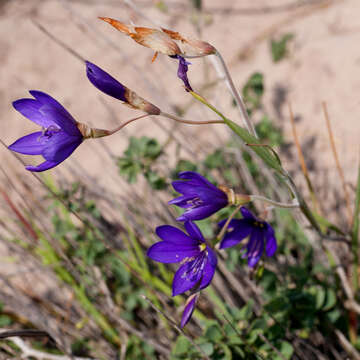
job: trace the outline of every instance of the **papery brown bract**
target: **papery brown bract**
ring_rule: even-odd
[[[178,32],[163,28],[161,30],[143,27],[135,27],[130,25],[126,25],[114,19],[105,17],[100,17],[100,19],[108,23],[121,32],[133,38],[133,40],[142,45],[148,47],[157,52],[172,56],[177,55],[200,56],[205,56],[215,54],[216,50],[213,46],[206,42],[201,40],[185,37]],[[175,41],[179,41],[181,46],[180,47]]]
[[[114,19],[109,18],[105,17],[100,17],[100,19],[108,23],[123,33],[131,37],[135,41],[140,44],[153,50],[167,55],[174,55],[181,54],[181,51],[177,44],[171,39],[171,37],[161,30],[143,27],[135,27],[128,25],[126,25]]]

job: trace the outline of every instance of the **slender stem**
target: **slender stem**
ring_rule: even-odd
[[[87,138],[96,138],[108,136],[112,135],[119,131],[125,127],[129,124],[137,120],[145,118],[149,116],[149,114],[145,114],[140,116],[126,121],[114,129],[112,130],[97,129],[93,128],[94,129],[89,129],[85,124],[80,124],[84,127],[85,131],[90,130],[90,135],[84,137]],[[222,124],[225,122],[222,120],[218,120],[198,121],[188,120],[182,119],[174,115],[168,114],[164,112],[159,113],[164,117],[169,118],[178,122],[186,124],[198,125],[213,124]]]
[[[161,111],[159,115],[166,117],[181,123],[197,125],[212,124],[222,124],[225,122],[222,120],[215,120],[199,121],[187,120],[183,119],[171,114],[166,113]]]
[[[216,55],[223,69],[226,82],[233,96],[240,111],[243,123],[244,123],[245,127],[250,133],[251,134],[257,138],[256,130],[255,129],[248,115],[248,113],[246,107],[242,98],[240,94],[237,90],[233,82],[232,78],[230,74],[223,58],[221,54],[217,51],[215,55]]]
[[[144,115],[125,121],[125,122],[114,129],[109,131],[108,135],[112,135],[120,130],[129,124],[137,120],[144,118],[145,118],[150,115],[148,114],[144,114]]]
[[[300,206],[297,200],[295,198],[293,203],[285,203],[279,202],[272,200],[260,195],[250,195],[250,198],[252,201],[257,200],[273,205],[276,207],[287,208],[299,208]]]
[[[238,205],[229,217],[225,223],[223,227],[217,237],[218,240],[221,241],[228,227],[230,222],[234,217],[238,211],[239,211],[242,205]]]

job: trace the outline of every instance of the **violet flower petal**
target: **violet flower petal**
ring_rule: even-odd
[[[56,124],[56,127],[58,127],[69,136],[73,136],[75,137],[82,138],[82,135],[79,130],[76,124],[72,123],[72,121],[61,112],[57,109],[49,106],[50,105],[43,105],[41,109],[41,111],[44,115],[46,117],[53,120],[52,121]]]
[[[183,195],[170,201],[169,204],[174,204],[186,209],[186,210],[181,216],[177,218],[178,221],[195,220],[200,220],[209,216],[228,205],[228,198],[225,192],[218,188],[201,175],[195,172],[189,171],[177,174],[181,180],[175,181],[172,184],[176,191]]]
[[[190,200],[191,200],[194,198],[194,194],[191,195],[181,196],[172,200],[167,203],[170,205],[175,205],[186,209],[187,208],[192,207],[193,205]]]
[[[250,210],[249,211],[246,207],[242,206],[240,210],[243,217],[243,218],[247,219],[256,220],[256,217],[252,214]]]
[[[182,317],[180,327],[183,328],[188,322],[190,320],[195,309],[197,300],[199,296],[199,294],[195,294],[191,296],[190,296],[185,306]]]
[[[205,242],[205,241],[202,234],[200,230],[196,224],[190,221],[186,221],[184,225],[186,230],[190,237],[194,239],[198,239],[201,243]]]
[[[17,100],[12,103],[13,107],[25,117],[39,125],[45,128],[47,128],[52,125],[56,125],[54,121],[50,118],[46,117],[39,109],[44,105],[36,100],[24,98]]]
[[[208,179],[201,175],[196,172],[192,171],[183,171],[185,172],[180,172],[178,175],[179,178],[186,180],[194,180],[199,182],[199,184],[207,185],[208,186],[217,189]]]
[[[179,229],[169,225],[164,225],[156,228],[156,234],[164,241],[184,246],[198,246],[198,242],[197,240],[190,237],[184,233],[184,232]]]
[[[72,152],[81,144],[82,140],[76,137],[69,136],[67,133],[61,131],[54,134],[48,141],[44,150],[42,154],[45,159],[51,161],[57,162],[61,162],[71,155]]]
[[[35,132],[28,135],[21,137],[8,147],[11,150],[22,154],[31,155],[39,155],[43,152],[44,148],[44,143],[40,141],[40,137],[42,136],[42,132]]]
[[[185,86],[186,91],[193,91],[193,90],[189,82],[187,74],[188,70],[188,65],[192,64],[191,63],[185,60],[186,59],[179,55],[173,55],[169,57],[171,57],[179,60],[179,64],[178,68],[177,75],[183,82]]]
[[[257,229],[253,229],[247,248],[247,252],[244,257],[248,257],[248,265],[249,267],[253,267],[257,264],[261,257],[264,249],[264,237],[263,232]]]
[[[277,249],[277,242],[273,228],[267,222],[257,218],[245,207],[241,207],[241,212],[244,218],[242,219],[235,219],[231,220],[228,229],[228,230],[220,244],[220,248],[222,249],[237,245],[240,242],[248,236],[248,241],[246,246],[247,250],[242,256],[244,258],[248,258],[248,264],[250,267],[254,267],[260,259],[264,251],[265,246],[267,256],[273,256]],[[219,224],[220,227],[224,226],[226,220],[222,220]]]
[[[156,261],[163,263],[174,263],[181,262],[183,259],[195,257],[199,255],[200,251],[198,246],[189,246],[176,244],[169,242],[161,241],[154,244],[148,249],[147,254],[150,258]]]
[[[215,212],[219,210],[219,207],[212,204],[207,204],[209,205],[204,205],[194,208],[192,208],[186,211],[180,216],[175,220],[179,221],[191,221],[200,220],[208,217],[215,213]]]
[[[234,219],[230,221],[230,222],[226,232],[220,244],[220,249],[228,248],[236,245],[250,235],[253,228],[252,224],[246,219]],[[221,229],[224,226],[227,220],[223,220],[218,224]]]
[[[29,93],[37,100],[43,105],[47,105],[55,109],[70,121],[74,124],[76,124],[75,120],[72,116],[59,102],[49,95],[41,91],[37,90],[30,90]]]
[[[193,261],[187,262],[179,268],[176,272],[174,276],[172,287],[172,297],[183,293],[193,288],[199,281],[201,279],[202,273],[201,271],[193,271],[194,266],[195,262],[200,260],[196,259]]]
[[[26,170],[34,172],[40,172],[51,169],[59,164],[59,162],[47,161],[44,162],[37,166],[25,166]]]
[[[211,248],[207,247],[207,253],[208,253],[207,257],[207,261],[204,268],[203,272],[203,276],[201,280],[200,287],[200,289],[203,289],[207,287],[211,282],[215,272],[217,264],[217,258],[215,253]]]
[[[274,232],[273,228],[269,225],[268,224],[265,236],[266,242],[266,255],[270,257],[274,255],[277,249],[277,243]]]
[[[128,102],[125,96],[126,88],[119,82],[109,74],[94,64],[86,60],[86,66],[87,76],[90,82],[97,88],[101,91],[108,95],[120,100],[124,102]]]

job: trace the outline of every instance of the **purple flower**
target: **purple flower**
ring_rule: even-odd
[[[86,66],[87,76],[91,83],[97,88],[108,95],[120,100],[124,102],[128,102],[125,96],[126,91],[126,87],[119,82],[109,74],[96,65],[86,60]]]
[[[253,267],[259,262],[264,250],[264,244],[267,256],[273,256],[277,249],[277,244],[273,228],[268,223],[257,218],[245,207],[241,207],[241,212],[244,219],[234,219],[230,221],[226,234],[220,244],[220,249],[228,248],[236,245],[244,239],[248,237],[249,239],[246,246],[247,250],[243,257],[248,257],[248,266]],[[226,220],[224,220],[219,223],[220,228],[224,226]]]
[[[74,119],[60,103],[47,94],[39,91],[31,90],[30,93],[35,99],[30,98],[20,99],[13,102],[13,107],[24,116],[42,127],[42,131],[34,132],[19,139],[8,147],[11,150],[22,154],[33,155],[42,155],[46,161],[37,166],[25,166],[28,171],[41,172],[53,168],[69,157],[72,153],[83,141],[83,137],[78,128],[77,123]]]
[[[187,299],[183,313],[181,321],[181,328],[183,328],[188,322],[190,320],[193,313],[195,309],[196,303],[199,296],[199,294],[197,293],[192,295]]]
[[[153,260],[163,263],[181,263],[180,267],[175,273],[172,286],[172,295],[175,296],[183,293],[191,289],[198,290],[206,288],[210,283],[213,277],[217,264],[217,260],[215,252],[207,245],[199,229],[194,223],[188,221],[184,224],[188,235],[177,228],[167,225],[157,227],[156,233],[163,240],[156,243],[149,248],[147,254]]]
[[[193,91],[193,90],[189,82],[187,75],[188,67],[191,63],[186,61],[182,56],[178,55],[174,55],[169,57],[180,60],[179,61],[179,65],[177,75],[183,82],[185,86],[186,91]]]
[[[186,172],[182,172],[178,174],[179,178],[186,181],[176,181],[172,182],[172,185],[175,190],[183,195],[170,201],[169,203],[187,209],[181,216],[177,218],[178,221],[195,220],[200,220],[209,216],[228,205],[228,198],[226,193],[209,182],[206,178],[195,172],[188,171]]]

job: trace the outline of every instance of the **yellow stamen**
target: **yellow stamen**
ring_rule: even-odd
[[[206,248],[206,244],[204,243],[200,244],[199,247],[200,251],[204,251]]]

